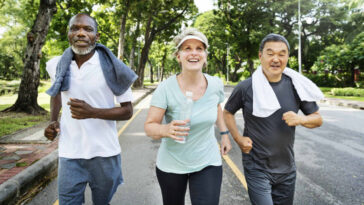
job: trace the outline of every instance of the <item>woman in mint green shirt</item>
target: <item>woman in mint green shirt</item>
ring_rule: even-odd
[[[161,188],[164,205],[183,205],[187,186],[189,184],[190,195],[192,204],[195,205],[207,204],[211,205],[218,204],[219,200],[222,177],[222,169],[221,154],[227,154],[231,147],[226,126],[223,120],[221,105],[224,99],[223,83],[220,79],[203,73],[202,70],[207,64],[207,54],[208,42],[206,36],[194,28],[188,28],[174,39],[177,50],[175,54],[178,61],[182,69],[181,73],[172,76],[160,84],[154,93],[145,126],[145,130],[146,134],[154,139],[162,139],[157,158],[156,173]],[[182,103],[186,101],[185,91],[193,92],[193,105],[191,119],[179,120],[178,121]],[[214,128],[215,122],[221,132],[221,151],[219,151],[219,147],[215,137]],[[182,140],[181,136],[186,136],[186,143],[179,143],[178,140]],[[161,124],[164,116],[167,124]],[[191,127],[184,127],[189,122]]]

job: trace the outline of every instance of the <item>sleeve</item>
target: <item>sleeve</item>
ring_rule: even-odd
[[[160,83],[157,88],[154,92],[151,101],[150,105],[153,106],[158,107],[163,109],[167,109],[167,98],[166,91],[167,93],[165,82]]]
[[[234,89],[227,102],[225,105],[224,109],[228,111],[233,114],[235,114],[239,109],[243,108],[243,95],[242,88],[241,84],[238,84]]]
[[[46,63],[46,70],[48,73],[51,79],[51,83],[53,84],[55,80],[56,71],[57,65],[61,57],[62,56],[59,56],[55,57],[50,60]]]
[[[302,112],[306,115],[312,114],[313,113],[319,110],[319,107],[316,102],[312,102],[302,101],[300,103],[300,108]]]
[[[130,87],[128,87],[130,88],[121,95],[120,96],[116,96],[116,100],[118,103],[131,102],[132,102],[134,98],[133,97],[132,91]]]
[[[218,78],[217,80],[218,84],[218,94],[219,100],[218,104],[221,104],[224,100],[225,96],[224,95],[224,85],[221,79]]]

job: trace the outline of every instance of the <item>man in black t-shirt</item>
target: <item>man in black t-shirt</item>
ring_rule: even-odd
[[[295,88],[292,76],[287,75],[283,72],[286,68],[290,50],[288,42],[283,36],[275,34],[269,34],[262,40],[259,51],[259,58],[262,66],[256,70],[264,73],[263,78],[267,79],[267,87],[261,87],[255,83],[262,84],[262,81],[254,82],[254,77],[246,79],[237,85],[225,105],[224,116],[225,121],[234,139],[241,149],[243,153],[243,159],[244,171],[248,186],[248,191],[250,199],[253,205],[267,205],[280,204],[289,205],[293,204],[296,175],[293,147],[295,135],[295,126],[301,125],[308,128],[313,128],[321,126],[322,122],[322,118],[318,111],[319,109],[315,101],[307,101],[301,100],[300,90]],[[256,88],[257,87],[264,89],[272,89],[278,104],[278,108],[263,116],[257,115],[262,109],[256,101],[260,100],[269,105],[270,99],[258,92],[263,91]],[[234,114],[242,108],[245,123],[243,136],[240,134],[237,128]],[[304,115],[297,115],[299,110],[303,111]],[[274,103],[272,99],[272,107]]]

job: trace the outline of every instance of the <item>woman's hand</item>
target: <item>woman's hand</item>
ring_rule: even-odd
[[[221,155],[226,155],[231,149],[232,148],[230,140],[228,134],[225,134],[221,136],[221,147],[220,152],[221,150]]]
[[[181,137],[178,136],[188,136],[188,131],[191,129],[188,127],[182,127],[184,126],[190,121],[188,120],[173,120],[168,124],[162,125],[162,127],[160,135],[164,137],[168,137],[175,140],[181,141],[185,140]]]

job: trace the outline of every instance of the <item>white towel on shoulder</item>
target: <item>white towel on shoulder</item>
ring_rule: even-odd
[[[268,117],[276,111],[281,108],[278,100],[268,80],[264,74],[260,65],[252,76],[253,102],[253,115],[259,117]],[[324,96],[320,89],[309,79],[301,74],[287,67],[283,70],[283,73],[290,77],[295,88],[301,100],[310,102],[322,100]]]

